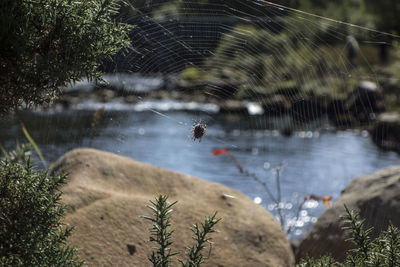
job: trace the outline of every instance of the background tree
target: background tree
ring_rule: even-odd
[[[129,41],[127,34],[130,28],[127,24],[119,23],[114,17],[120,6],[113,0],[74,1],[66,0],[2,0],[0,6],[0,112],[4,112],[22,105],[42,104],[50,102],[58,92],[60,87],[79,80],[83,77],[91,79],[100,77],[99,66],[104,59],[109,58],[122,48],[128,47]]]

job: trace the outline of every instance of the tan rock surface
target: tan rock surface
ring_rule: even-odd
[[[375,227],[371,237],[375,237],[383,230],[387,230],[389,221],[399,228],[400,224],[400,166],[393,166],[355,179],[348,185],[337,202],[323,213],[310,231],[301,242],[297,250],[296,255],[297,259],[305,257],[307,255],[314,257],[319,257],[325,254],[329,253],[338,260],[343,260],[346,256],[346,251],[353,247],[351,243],[344,240],[350,236],[342,230],[343,222],[339,217],[345,214],[344,203],[351,209],[359,212],[360,218],[365,219],[365,228]]]
[[[214,234],[214,243],[211,257],[204,266],[244,266],[293,266],[294,258],[289,243],[276,220],[266,211],[245,195],[221,185],[138,162],[118,155],[91,149],[77,149],[67,153],[57,162],[54,171],[69,173],[68,183],[63,189],[63,201],[69,206],[65,222],[76,227],[70,241],[81,249],[79,253],[89,266],[151,266],[147,258],[151,251],[148,232],[149,222],[142,219],[139,215],[149,215],[150,211],[145,206],[159,194],[167,194],[171,202],[177,200],[172,217],[173,229],[175,229],[173,250],[182,251],[192,243],[189,227],[195,222],[200,222],[215,211],[222,220],[217,226],[219,233]],[[234,198],[223,197],[224,194],[234,196]],[[184,258],[182,252],[179,257]]]

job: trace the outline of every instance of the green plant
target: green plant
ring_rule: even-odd
[[[193,239],[196,241],[195,245],[188,247],[187,253],[188,259],[184,262],[180,260],[182,267],[199,267],[204,261],[204,257],[201,251],[205,248],[205,244],[208,243],[210,244],[210,250],[208,256],[209,257],[211,250],[211,239],[208,235],[215,232],[214,227],[219,221],[221,219],[216,219],[217,212],[210,217],[206,218],[204,222],[199,226],[196,222],[191,229],[194,235]]]
[[[7,152],[4,148],[4,147],[0,145],[0,149],[3,153],[4,159],[12,163],[16,163],[20,162],[25,164],[26,163],[30,160],[31,150],[31,145],[29,144],[21,144],[17,139],[16,143],[16,147],[14,150]]]
[[[171,258],[179,253],[171,251],[171,246],[173,243],[171,238],[174,231],[168,229],[171,225],[170,221],[172,208],[177,202],[169,203],[167,202],[168,196],[159,195],[154,201],[150,201],[151,205],[147,206],[152,210],[153,216],[143,216],[141,217],[152,222],[153,224],[150,230],[151,235],[150,237],[150,241],[155,243],[159,246],[153,250],[151,255],[148,259],[153,265],[153,267],[164,267],[171,266]],[[186,254],[188,258],[186,261],[180,260],[179,261],[182,267],[198,267],[203,263],[206,258],[203,256],[202,252],[205,247],[206,243],[210,243],[210,253],[211,251],[211,239],[208,235],[215,232],[214,227],[221,220],[216,218],[217,213],[214,213],[211,217],[207,217],[201,225],[195,223],[191,229],[194,235],[193,238],[196,241],[194,245],[188,248]]]
[[[7,152],[4,147],[0,144],[0,150],[3,154],[4,158],[5,159],[13,163],[16,162],[20,162],[25,163],[29,161],[30,161],[32,152],[31,153],[32,148],[34,149],[38,156],[44,168],[46,168],[47,167],[46,162],[39,148],[34,140],[30,135],[24,124],[21,123],[21,128],[25,136],[29,143],[20,143],[17,139],[16,142],[16,147],[14,150]]]
[[[119,6],[115,0],[72,1],[67,0],[2,0],[0,6],[0,113],[20,106],[24,103],[28,106],[50,102],[58,94],[58,88],[77,81],[85,77],[89,79],[98,79],[102,74],[97,70],[102,61],[109,58],[123,48],[127,48],[130,42],[127,33],[131,27],[127,24],[119,23],[113,18],[118,11]]]
[[[328,256],[324,256],[319,259],[315,259],[310,257],[302,260],[300,263],[295,266],[299,267],[336,267],[340,266],[332,257]]]
[[[331,256],[325,256],[318,259],[308,258],[301,261],[297,266],[300,267],[305,267],[322,266],[320,267],[334,266],[351,267],[349,266],[362,267],[376,266],[383,267],[392,267],[400,265],[400,230],[391,224],[389,224],[387,231],[383,231],[376,239],[372,240],[370,236],[373,229],[374,228],[364,229],[364,220],[359,220],[359,215],[345,206],[346,214],[342,218],[345,223],[344,229],[351,233],[351,237],[346,240],[353,243],[355,248],[350,250],[344,263],[336,262]]]
[[[171,225],[170,221],[172,209],[172,207],[176,202],[169,204],[167,202],[168,197],[160,195],[155,202],[151,201],[149,202],[153,205],[148,205],[149,209],[151,209],[153,213],[153,217],[145,216],[141,216],[145,219],[153,222],[152,228],[150,230],[151,235],[149,240],[156,243],[159,247],[156,251],[152,251],[152,255],[149,257],[149,261],[153,264],[154,267],[163,267],[170,266],[170,258],[178,253],[172,253],[170,247],[172,244],[171,237],[174,231],[169,231],[168,229]]]
[[[369,236],[372,231],[372,228],[364,229],[363,224],[364,226],[364,220],[359,220],[359,215],[351,211],[345,205],[346,215],[342,217],[346,225],[343,229],[348,231],[352,233],[352,237],[348,238],[347,241],[351,241],[355,246],[356,248],[351,251],[354,252],[355,256],[350,256],[353,261],[357,258],[363,261],[368,261],[369,257],[369,252],[372,247],[371,241]]]
[[[81,266],[82,262],[76,257],[76,250],[66,244],[66,238],[71,235],[72,228],[65,225],[61,222],[64,216],[65,208],[60,202],[61,193],[60,188],[66,181],[66,175],[56,175],[52,176],[46,171],[42,172],[36,171],[24,153],[18,153],[14,155],[7,153],[6,158],[15,160],[11,161],[4,159],[0,160],[0,266]],[[16,161],[19,154],[24,155],[19,159],[22,161]]]

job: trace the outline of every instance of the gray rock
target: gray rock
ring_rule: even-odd
[[[384,113],[379,115],[373,127],[370,132],[371,132],[371,136],[374,142],[380,147],[384,149],[396,151],[400,153],[400,113]]]
[[[327,112],[330,119],[336,127],[344,127],[365,125],[375,121],[377,115],[385,111],[384,99],[380,89],[375,83],[368,81],[363,81],[344,99],[338,99],[332,100],[328,107]]]
[[[339,216],[345,215],[344,204],[350,208],[359,212],[360,218],[365,219],[365,228],[374,227],[374,230],[371,235],[374,239],[382,230],[386,230],[390,221],[396,226],[400,226],[400,166],[395,166],[386,168],[371,174],[356,178],[348,185],[337,202],[323,213],[308,234],[304,237],[296,251],[296,259],[305,258],[308,255],[312,257],[319,257],[328,253],[338,260],[343,260],[346,256],[346,252],[353,247],[351,242],[345,241],[350,236],[342,228],[344,225]]]
[[[349,112],[356,117],[363,123],[373,121],[375,117],[375,114],[385,111],[385,107],[383,101],[383,97],[379,89],[375,83],[368,81],[362,81],[355,90],[348,95],[344,102],[344,108]]]

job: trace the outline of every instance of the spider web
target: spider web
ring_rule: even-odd
[[[366,87],[381,83],[381,78],[371,62],[379,61],[379,44],[386,44],[386,40],[399,38],[393,35],[368,28],[300,11],[265,1],[218,1],[199,3],[194,1],[174,2],[151,1],[144,8],[133,8],[135,15],[131,18],[137,26],[132,34],[134,51],[122,56],[115,69],[156,75],[160,74],[173,84],[171,89],[177,91],[180,100],[219,106],[220,111],[192,109],[192,120],[158,110],[154,116],[161,115],[162,123],[172,122],[172,131],[188,131],[193,120],[202,120],[208,124],[207,133],[202,144],[185,142],[180,150],[172,152],[174,162],[163,166],[195,175],[230,186],[247,194],[278,217],[276,204],[265,193],[258,182],[238,172],[228,157],[208,158],[205,155],[216,149],[227,149],[240,162],[241,166],[267,183],[271,191],[276,195],[278,190],[283,191],[279,205],[284,214],[285,228],[295,227],[290,237],[297,238],[305,233],[325,207],[316,201],[308,201],[297,218],[296,210],[306,196],[313,195],[339,197],[341,191],[353,177],[399,162],[395,153],[378,154],[385,158],[378,161],[362,156],[377,148],[372,144],[366,127],[373,121],[375,114],[380,112],[374,103],[368,100],[356,107],[357,111],[350,111],[346,106],[350,103],[338,100],[361,97],[362,92],[355,90],[361,81],[371,81]],[[274,166],[283,163],[281,189],[277,187]],[[150,158],[159,152],[150,148]],[[350,54],[352,48],[357,55],[353,58]],[[152,163],[157,164],[163,160],[153,159]],[[243,104],[238,99],[244,99],[248,102]],[[362,118],[353,120],[354,115]],[[207,163],[216,160],[215,164]],[[183,166],[187,161],[188,167]]]
[[[239,172],[227,155],[213,156],[212,151],[226,148],[242,167],[265,182],[275,196],[281,191],[279,206],[282,210],[286,229],[294,227],[289,237],[296,239],[302,237],[326,208],[321,202],[307,201],[297,219],[297,208],[308,195],[333,196],[333,201],[337,200],[341,191],[353,178],[399,162],[399,155],[393,152],[383,152],[373,143],[367,128],[381,111],[381,102],[371,100],[356,102],[367,92],[374,91],[374,85],[382,84],[383,77],[375,65],[381,65],[379,49],[393,40],[399,40],[398,36],[288,8],[265,1],[168,1],[156,0],[123,5],[119,19],[135,25],[131,33],[132,47],[105,64],[107,87],[114,87],[123,92],[112,97],[111,101],[87,100],[68,103],[70,108],[24,115],[13,121],[23,120],[51,162],[71,148],[88,145],[93,111],[104,108],[105,112],[96,132],[93,147],[114,152],[162,167],[189,174],[226,185],[244,193],[271,212],[279,219],[277,205],[271,200],[257,181]],[[192,140],[191,131],[194,120],[207,124],[207,130],[201,142]],[[9,148],[18,130],[15,122],[13,127],[1,137]],[[283,162],[280,174],[280,187],[278,191],[275,166]],[[364,91],[356,89],[361,81],[369,81],[363,84]],[[349,54],[351,45],[354,50],[354,58]],[[93,86],[83,81],[82,88]]]

